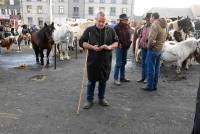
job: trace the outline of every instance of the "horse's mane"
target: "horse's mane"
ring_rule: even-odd
[[[47,27],[45,27],[41,28],[38,32],[38,36],[40,41],[47,42],[48,40],[47,36],[46,38],[45,29]]]

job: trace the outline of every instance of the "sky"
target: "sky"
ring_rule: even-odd
[[[196,4],[200,5],[200,0],[135,0],[134,14],[136,15],[140,15],[140,16],[144,14],[147,11],[153,7],[161,7],[176,8],[183,8],[190,7],[192,5]]]

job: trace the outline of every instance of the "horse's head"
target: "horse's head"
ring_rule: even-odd
[[[194,28],[191,20],[188,16],[187,18],[180,19],[178,22],[179,28],[184,30],[182,31],[187,34],[190,32],[193,32],[194,30]]]
[[[196,40],[198,41],[196,51],[194,53],[194,57],[197,62],[200,63],[200,39]]]
[[[45,22],[44,27],[44,31],[46,38],[47,38],[49,43],[52,44],[54,43],[53,38],[53,33],[55,29],[54,24],[55,23],[53,23],[49,25],[48,26]]]

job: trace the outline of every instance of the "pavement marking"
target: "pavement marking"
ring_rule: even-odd
[[[19,119],[17,115],[16,114],[4,113],[0,113],[0,118],[6,118],[15,119]]]

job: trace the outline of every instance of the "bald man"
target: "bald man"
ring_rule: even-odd
[[[93,26],[87,28],[84,32],[79,42],[80,47],[85,48],[83,49],[88,49],[87,72],[88,76],[87,93],[87,101],[85,105],[84,104],[84,109],[88,109],[92,107],[93,105],[94,95],[95,85],[97,81],[99,83],[98,88],[98,94],[99,104],[102,106],[109,106],[109,104],[105,99],[105,95],[106,83],[109,78],[110,73],[111,69],[112,54],[112,50],[117,47],[118,47],[118,40],[117,36],[115,32],[112,28],[105,25],[106,23],[106,18],[104,13],[103,12],[99,12],[96,17],[96,24]]]

